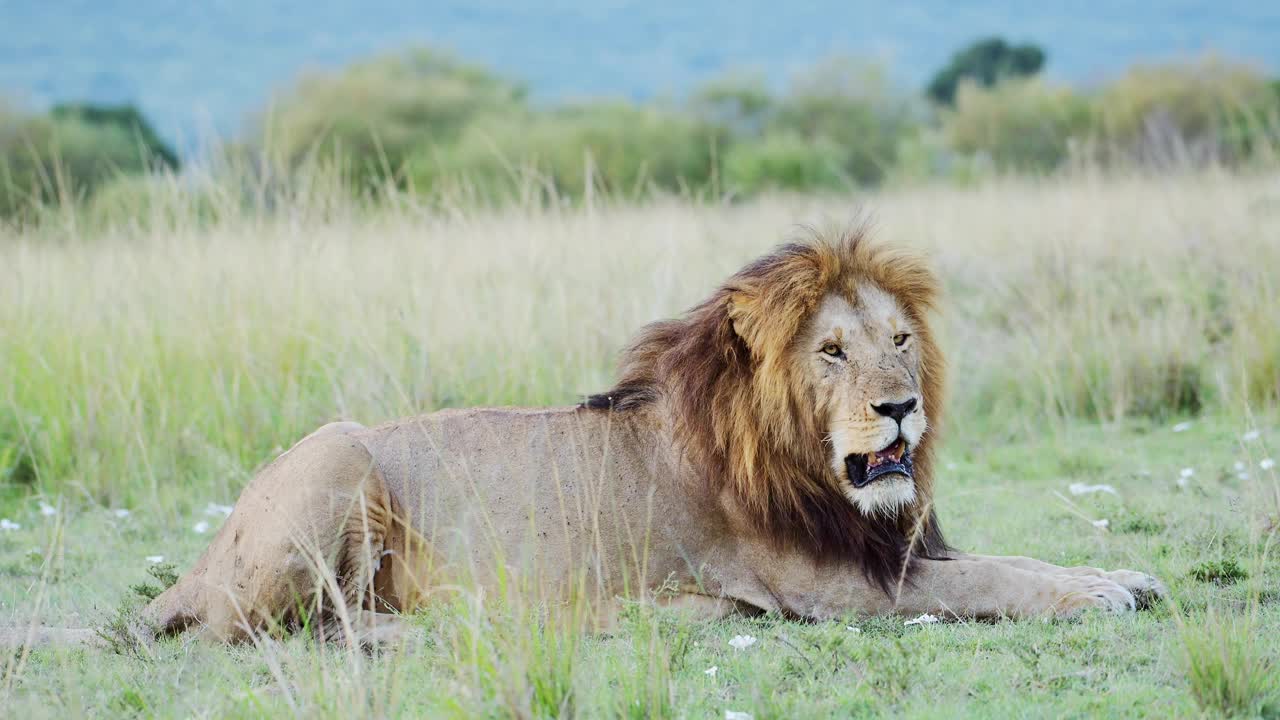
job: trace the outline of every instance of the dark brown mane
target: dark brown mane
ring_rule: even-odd
[[[921,389],[930,426],[940,420],[943,380],[942,359],[927,320],[937,292],[935,278],[919,257],[871,243],[860,229],[830,241],[820,237],[782,247],[746,266],[682,318],[648,324],[622,357],[620,379],[612,390],[588,397],[585,407],[623,412],[665,399],[692,464],[716,491],[727,487],[754,525],[777,546],[802,549],[819,561],[845,561],[859,564],[868,578],[887,590],[903,576],[906,558],[941,556],[946,550],[932,507],[933,432],[926,433],[915,453],[917,503],[890,520],[866,517],[846,499],[828,461],[822,426],[805,394],[811,392],[788,367],[786,351],[804,321],[828,292],[851,293],[856,283],[870,281],[896,297],[914,321],[922,359]]]

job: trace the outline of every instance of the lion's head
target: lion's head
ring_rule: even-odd
[[[624,355],[621,379],[613,391],[590,397],[587,406],[623,410],[659,402],[669,409],[692,464],[712,487],[725,489],[753,523],[778,544],[805,548],[820,560],[845,559],[861,563],[868,576],[884,584],[898,576],[908,555],[932,556],[945,550],[932,510],[932,426],[938,424],[943,390],[943,363],[927,319],[938,292],[935,278],[918,256],[872,243],[861,229],[834,240],[819,237],[785,246],[743,268],[685,317],[648,325]]]

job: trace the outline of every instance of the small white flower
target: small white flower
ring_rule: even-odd
[[[1190,478],[1194,476],[1195,472],[1194,468],[1187,467],[1180,470],[1180,477],[1185,478]]]
[[[0,519],[0,530],[7,531],[15,531],[21,529],[21,525],[6,518]]]
[[[216,516],[220,515],[225,518],[231,514],[232,510],[232,506],[218,504],[212,502],[207,504],[203,514],[210,516]]]
[[[1116,490],[1113,486],[1106,484],[1091,485],[1082,483],[1072,483],[1069,487],[1069,492],[1073,495],[1078,495],[1091,494],[1099,492],[1103,492],[1115,495],[1118,494]]]
[[[1269,470],[1275,467],[1275,463],[1274,459],[1270,458],[1266,458],[1259,462],[1259,467],[1264,470]]]
[[[129,517],[131,513],[128,509],[119,508],[112,510],[112,514],[117,518],[123,519]]]
[[[145,558],[149,563],[154,564],[160,563],[164,561],[165,556],[161,555],[152,555]]]
[[[1181,422],[1176,424],[1172,427],[1172,431],[1176,433],[1180,433],[1185,431],[1191,428],[1192,423],[1188,421],[1186,422]]]
[[[1249,479],[1249,473],[1241,471],[1243,472],[1238,472],[1236,476],[1238,480],[1244,481]]]
[[[712,678],[715,678],[718,671],[718,666],[713,666],[704,670],[704,674]]]
[[[956,469],[957,467],[956,463],[952,462],[948,462],[945,466],[947,470],[952,471]]]
[[[1109,527],[1109,519],[1100,519],[1098,520],[1092,521],[1092,525],[1096,527],[1101,529],[1105,529]]]
[[[745,649],[753,645],[757,642],[757,638],[749,635],[738,635],[729,640],[729,645],[734,648],[740,651]]]
[[[860,628],[853,626],[846,626],[846,630],[853,633],[857,634],[862,632]]]
[[[194,532],[198,534],[202,534],[208,531],[211,525],[206,521],[202,520],[195,524],[192,528]]]
[[[1250,430],[1244,433],[1242,437],[1243,441],[1250,442],[1256,440],[1260,437],[1260,431],[1256,430]]]
[[[753,720],[753,716],[745,712],[730,710],[725,710],[724,716],[725,720]]]
[[[39,501],[39,508],[41,515],[48,517],[56,515],[58,511],[55,507],[44,501]]]
[[[1240,472],[1244,471],[1246,467],[1245,463],[1241,461],[1236,461],[1233,466],[1235,471]]]
[[[918,617],[905,622],[904,626],[918,625],[931,624],[940,622],[939,618],[927,613],[925,613]]]

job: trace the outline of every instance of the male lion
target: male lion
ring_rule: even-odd
[[[932,505],[933,439],[943,396],[943,361],[927,318],[937,294],[937,281],[919,257],[874,244],[858,233],[788,245],[748,265],[682,318],[651,324],[625,353],[617,386],[573,408],[448,410],[368,428],[349,422],[326,425],[281,455],[254,478],[196,566],[148,606],[145,616],[161,634],[199,626],[224,640],[241,640],[266,627],[293,627],[306,618],[321,632],[347,640],[367,611],[410,610],[462,580],[497,591],[523,583],[551,597],[584,597],[602,608],[621,596],[671,603],[710,617],[737,610],[774,611],[799,618],[826,619],[851,613],[983,618],[1065,616],[1086,608],[1127,611],[1164,593],[1158,580],[1138,572],[1059,567],[1023,557],[989,557],[955,552],[944,543]]]

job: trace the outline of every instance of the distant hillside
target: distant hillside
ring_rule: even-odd
[[[776,78],[829,53],[857,53],[883,58],[905,83],[919,85],[958,47],[980,35],[999,34],[1047,48],[1049,75],[1087,84],[1137,61],[1215,50],[1256,61],[1274,71],[1280,66],[1280,3],[1243,0],[1142,2],[1133,0],[1090,5],[1086,12],[1073,3],[1028,4],[1004,1],[885,3],[862,0],[818,0],[795,7],[764,1],[692,0],[679,4],[632,1],[523,3],[510,0],[384,0],[372,12],[368,3],[247,2],[189,3],[137,0],[125,6],[81,0],[41,3],[0,0],[0,94],[18,96],[39,107],[62,101],[136,102],[168,137],[189,148],[205,133],[238,131],[246,113],[306,67],[340,65],[360,56],[416,42],[449,49],[526,81],[536,97],[620,95],[640,98],[680,91],[727,68],[756,69]]]

